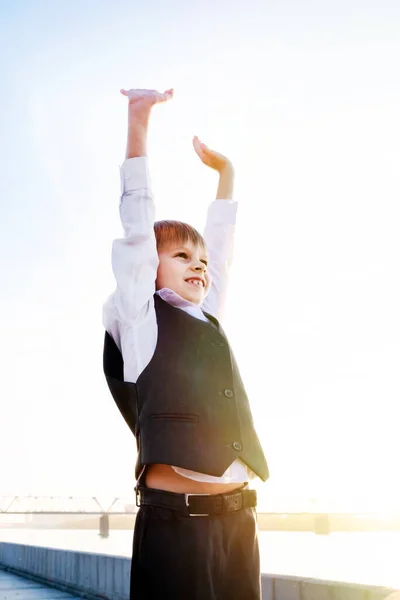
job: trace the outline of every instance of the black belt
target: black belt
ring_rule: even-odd
[[[136,493],[136,502],[137,506],[154,506],[163,508],[167,508],[178,511],[187,516],[204,516],[219,515],[234,512],[247,508],[256,507],[257,503],[257,495],[256,490],[240,489],[226,494],[210,495],[182,494],[138,486]]]

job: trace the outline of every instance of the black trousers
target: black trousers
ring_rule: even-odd
[[[249,508],[216,516],[187,516],[170,509],[151,506],[141,506],[138,511],[135,526],[131,575],[130,600],[261,600],[259,555],[255,509]]]

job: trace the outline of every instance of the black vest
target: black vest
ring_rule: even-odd
[[[236,458],[240,458],[255,474],[265,481],[269,475],[266,460],[254,427],[247,396],[233,355],[226,337],[216,319],[205,313],[215,326],[200,320],[180,309],[172,306],[155,294],[155,305],[158,329],[157,345],[153,357],[135,384],[123,381],[123,361],[121,353],[110,335],[106,331],[104,347],[103,367],[108,385],[116,403],[137,441],[138,455],[136,470],[137,478],[145,464],[168,464],[215,476],[221,476]]]

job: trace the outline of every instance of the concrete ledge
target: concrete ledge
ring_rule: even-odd
[[[130,559],[126,558],[47,548],[7,543],[0,543],[0,567],[58,588],[95,600],[99,599],[110,600],[129,600]]]
[[[388,595],[392,593],[393,589],[384,587],[345,583],[336,581],[331,581],[311,579],[307,579],[296,577],[270,575],[262,574],[262,599],[265,600],[389,600]]]
[[[89,600],[129,600],[130,559],[116,556],[102,555],[0,542],[0,567],[56,588],[73,593]],[[395,590],[383,587],[376,587],[320,580],[262,574],[263,600],[382,600]]]

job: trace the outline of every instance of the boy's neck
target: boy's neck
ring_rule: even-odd
[[[156,292],[161,298],[174,306],[181,308],[185,306],[197,307],[200,308],[200,306],[184,298],[178,294],[173,290],[169,288],[162,288]]]

